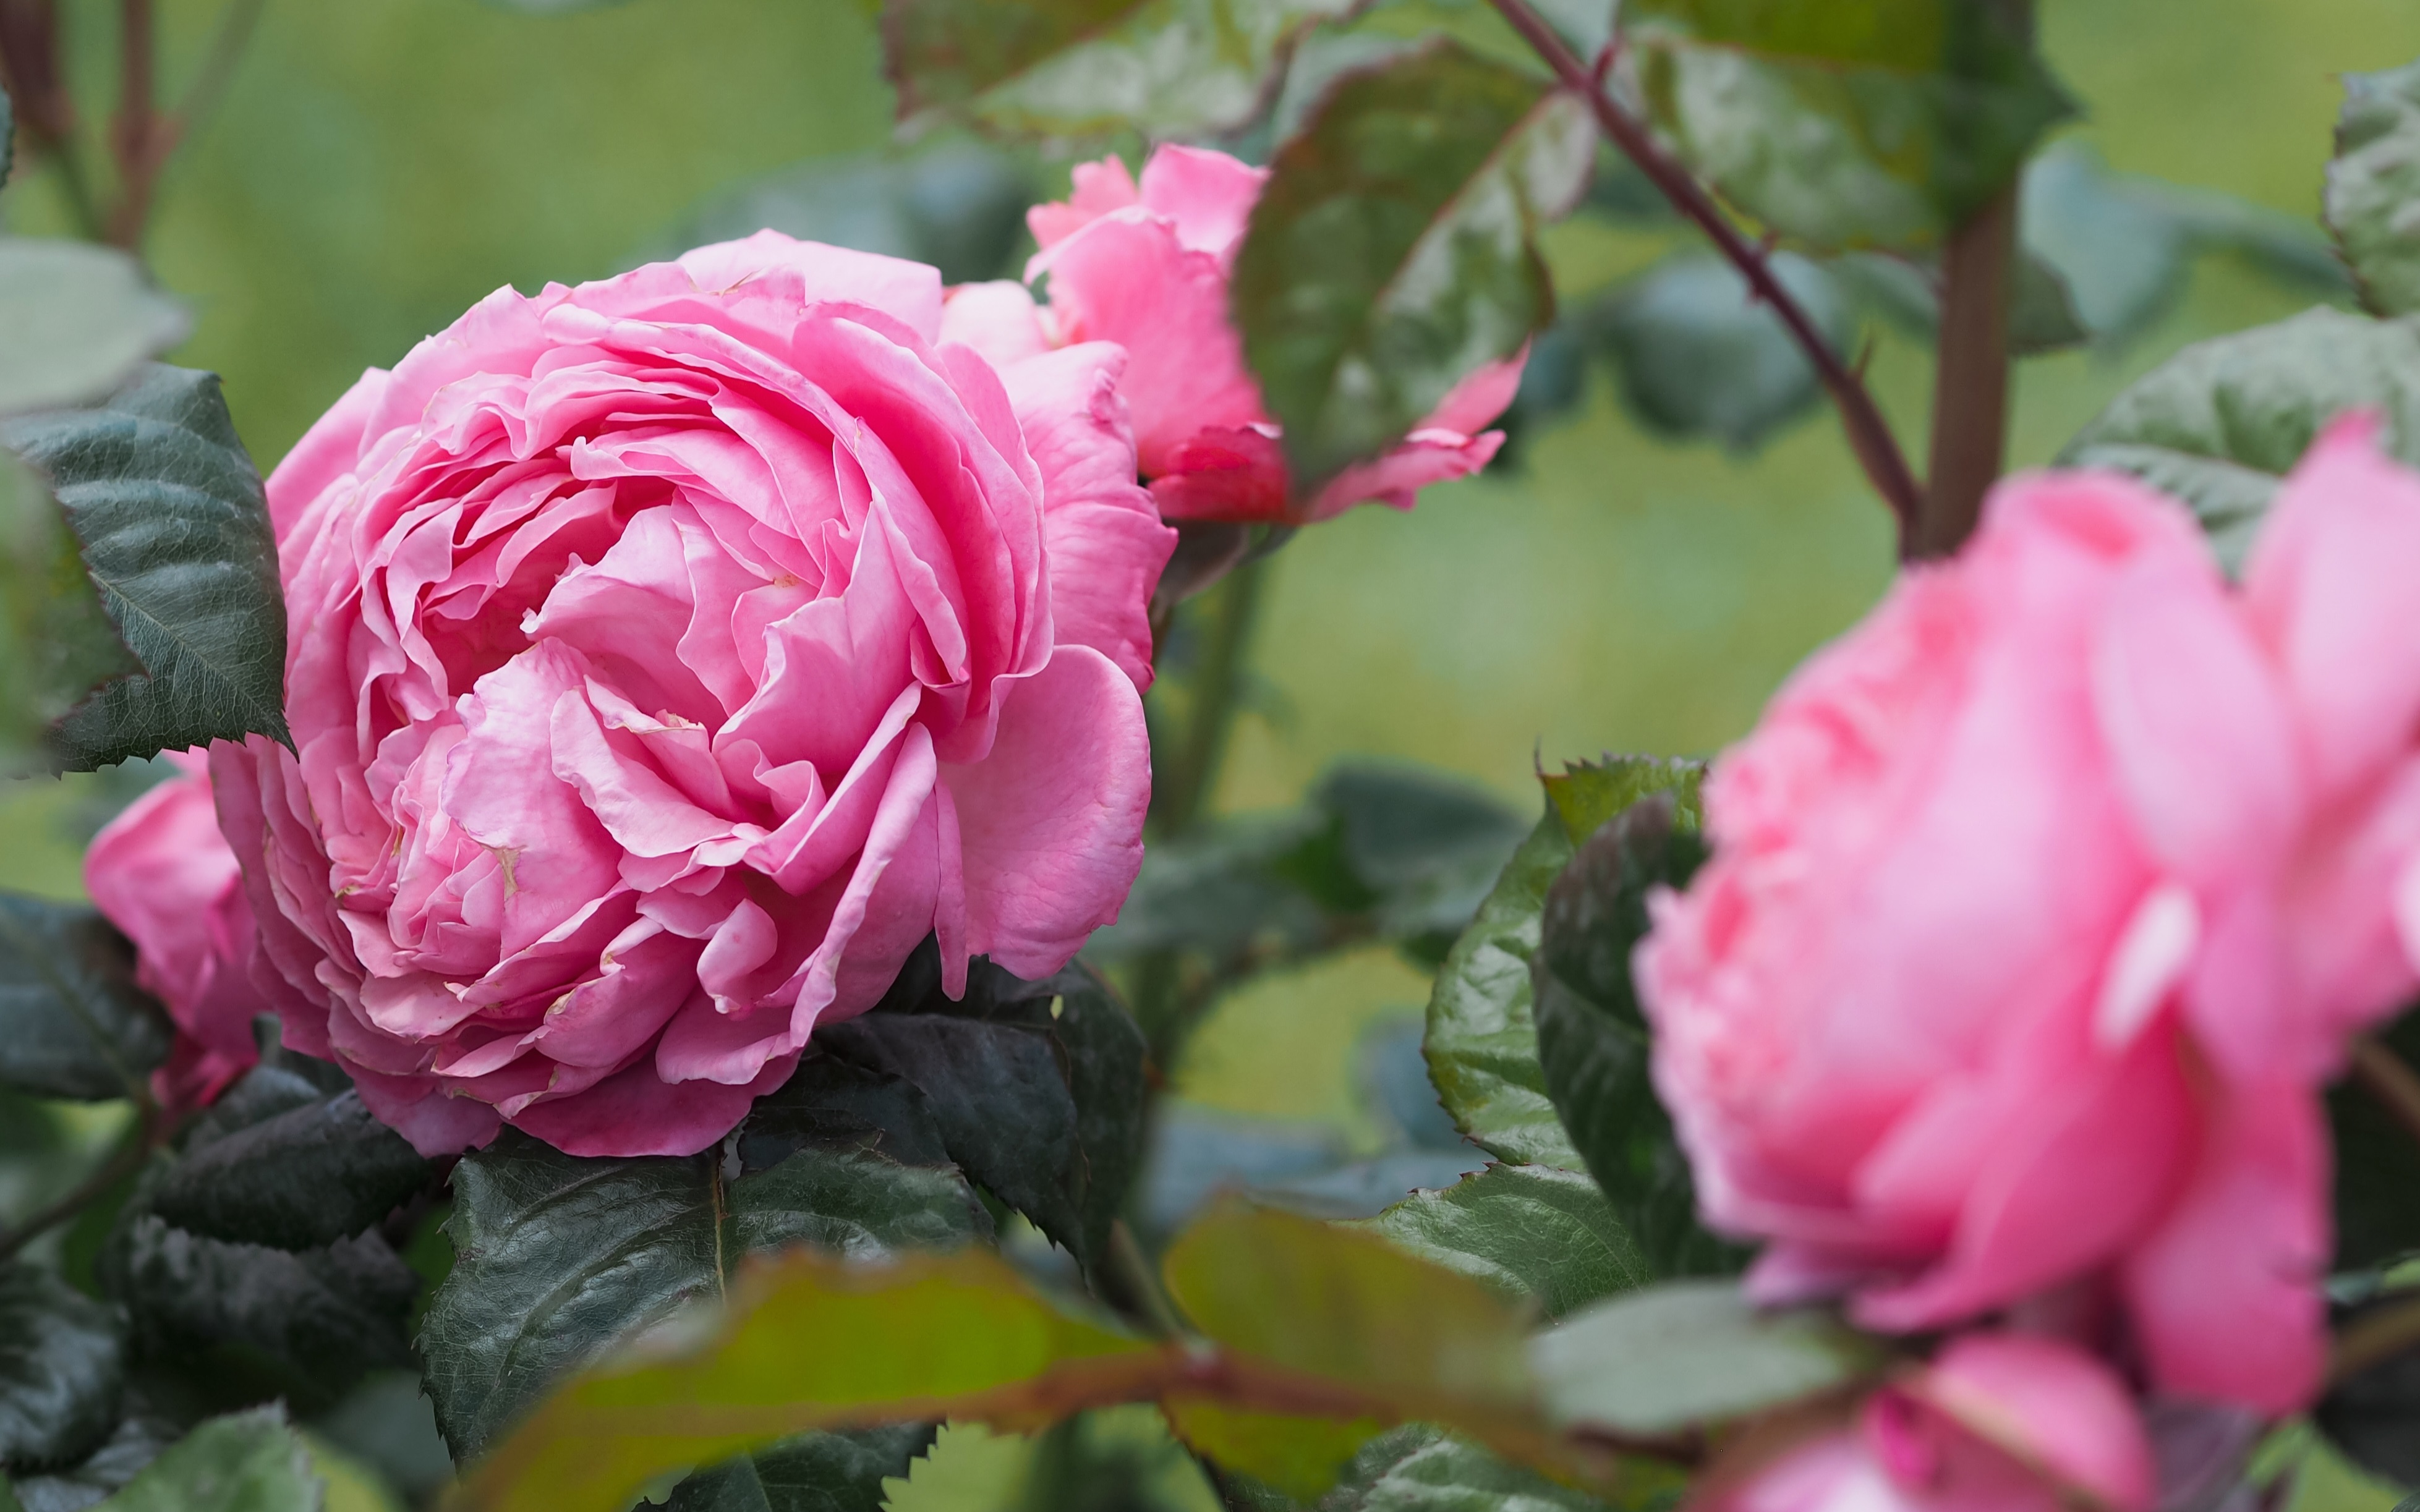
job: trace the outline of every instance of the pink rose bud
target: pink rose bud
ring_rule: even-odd
[[[219,790],[282,993],[286,1042],[345,1066],[373,1110],[430,1153],[485,1141],[504,1119],[574,1154],[688,1153],[709,1146],[789,1072],[815,1026],[869,1009],[922,938],[937,932],[952,993],[979,953],[1030,978],[1053,971],[1118,910],[1138,869],[1150,772],[1140,690],[1151,676],[1147,598],[1174,541],[1137,483],[1115,346],[1084,343],[996,365],[942,333],[943,291],[932,268],[765,234],[589,285],[494,294],[388,372],[372,370],[301,442],[269,482],[290,623],[286,696],[299,759],[265,739],[215,754]]]
[[[1709,779],[1706,803],[1714,856],[1683,896],[1660,896],[1634,964],[1656,1031],[1655,1076],[1693,1161],[1705,1218],[1726,1232],[1772,1240],[1751,1280],[1762,1297],[1848,1290],[1858,1321],[1889,1330],[1937,1329],[2074,1280],[2113,1289],[2162,1388],[2283,1413],[2314,1395],[2325,1350],[2319,1280],[2331,1254],[2328,1151],[2319,1094],[2353,1034],[2410,996],[2415,978],[2404,941],[2420,939],[2419,639],[2409,631],[2409,584],[2420,579],[2420,477],[2377,455],[2367,418],[2332,427],[2283,486],[2237,589],[2226,581],[2188,512],[2128,478],[2085,472],[2021,476],[1993,492],[1980,532],[1954,561],[1910,570],[1868,620],[1801,670]]]
[[[252,1019],[266,1008],[250,977],[257,936],[242,887],[238,861],[220,831],[204,755],[198,750],[166,755],[180,772],[145,793],[97,834],[85,856],[85,886],[99,911],[133,943],[137,953],[137,984],[163,1003],[178,1031],[167,1064],[152,1073],[152,1096],[164,1108],[175,1112],[206,1104],[257,1059]]]
[[[1217,151],[1167,145],[1153,152],[1138,183],[1115,156],[1076,167],[1070,200],[1035,207],[1027,218],[1041,249],[1027,267],[1028,282],[1048,273],[1048,323],[1060,341],[1117,341],[1132,354],[1124,387],[1134,419],[1140,469],[1165,518],[1182,520],[1294,521],[1324,519],[1368,500],[1408,510],[1419,487],[1477,472],[1494,456],[1504,436],[1483,428],[1509,406],[1519,384],[1523,357],[1486,364],[1466,377],[1406,439],[1384,455],[1346,470],[1296,512],[1278,430],[1245,363],[1240,336],[1230,317],[1227,285],[1266,173]]]
[[[1703,1512],[2066,1512],[2079,1506],[2108,1512],[2147,1512],[2156,1499],[2155,1461],[2145,1427],[2120,1381],[2101,1363],[2062,1343],[2013,1335],[1975,1335],[1951,1340],[1934,1365],[1867,1398],[1855,1425],[1818,1435],[1738,1476],[1718,1473]]]

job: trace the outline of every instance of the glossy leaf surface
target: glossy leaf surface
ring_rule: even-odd
[[[134,951],[123,936],[89,907],[0,892],[0,1083],[37,1095],[85,1100],[128,1096],[166,1057],[172,1031],[163,1011],[134,984]]]
[[[2381,443],[2406,462],[2420,461],[2420,325],[2408,320],[2377,321],[2323,307],[2266,326],[2195,344],[2137,380],[2071,441],[2059,459],[2064,465],[2106,467],[2131,472],[2192,506],[2229,566],[2238,563],[2282,475],[2297,462],[2323,424],[2350,409],[2378,409],[2385,422]]]
[[[2071,111],[2008,8],[1980,0],[1890,0],[1864,6],[1789,6],[1726,0],[1631,0],[1621,10],[1625,32],[1638,51],[1641,84],[1656,116],[1691,165],[1737,205],[1781,235],[1822,249],[1932,245],[2010,181],[2041,131]]]
[[[427,1183],[433,1167],[397,1134],[373,1119],[356,1092],[348,1089],[243,1129],[188,1156],[152,1191],[151,1207],[166,1222],[203,1237],[297,1250],[314,1248],[361,1232]]]
[[[1651,1275],[1631,1237],[1592,1180],[1584,1173],[1539,1165],[1494,1165],[1443,1191],[1419,1191],[1366,1225],[1417,1256],[1485,1284],[1508,1298],[1535,1301],[1548,1318],[1559,1318],[1590,1302],[1640,1286]]]
[[[904,117],[930,112],[971,120],[1001,131],[1055,138],[1095,136],[1128,130],[1157,138],[1197,136],[1244,126],[1265,101],[1295,40],[1314,23],[1353,15],[1367,0],[884,0],[881,15],[887,65]]]
[[[1530,241],[1538,224],[1564,212],[1584,190],[1595,152],[1594,131],[1580,104],[1531,77],[1450,43],[1434,43],[1342,77],[1295,137],[1280,147],[1235,264],[1230,297],[1247,357],[1271,412],[1280,423],[1297,493],[1305,496],[1350,463],[1378,455],[1418,425],[1460,380],[1485,363],[1510,357],[1553,316],[1547,270]]]
[[[110,619],[58,506],[41,479],[12,455],[0,451],[0,778],[25,774],[50,765],[49,731],[70,710],[105,683],[143,671]]]
[[[0,438],[49,478],[113,622],[146,672],[111,683],[67,715],[57,727],[56,750],[62,764],[77,770],[254,733],[288,740],[283,712],[285,623],[274,547],[258,474],[231,424],[215,376],[152,363],[121,391],[94,407],[27,415],[0,425]]]

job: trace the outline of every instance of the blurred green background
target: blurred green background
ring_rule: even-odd
[[[803,159],[880,146],[889,136],[889,100],[869,19],[852,0],[630,0],[563,15],[521,14],[472,0],[271,0],[218,112],[171,167],[147,249],[161,280],[194,307],[196,332],[174,360],[223,373],[232,410],[264,471],[366,364],[386,364],[491,288],[609,274],[717,190]],[[1533,438],[1523,469],[1430,491],[1410,516],[1371,507],[1305,532],[1277,557],[1256,645],[1252,697],[1217,795],[1227,810],[1290,803],[1339,755],[1402,757],[1465,774],[1528,808],[1533,765],[1609,750],[1702,754],[1739,734],[1788,670],[1871,603],[1890,574],[1889,531],[1827,415],[1813,415],[1750,457],[1659,442],[1628,420],[1600,375],[1576,420]],[[2223,190],[2300,216],[2315,212],[2342,72],[2394,66],[2420,54],[2420,8],[2406,0],[2040,0],[2044,45],[2086,113],[2074,128],[2117,168]],[[1352,1044],[1368,1024],[1420,1003],[1426,982],[1389,953],[1373,950],[1257,985],[1224,1005],[1183,1072],[1185,1094],[1239,1111],[1326,1119],[1372,1138],[1354,1087]],[[2201,261],[2175,312],[2123,353],[2072,353],[2025,364],[2017,386],[2014,461],[2039,465],[2131,377],[2193,339],[2287,315],[2307,299],[2219,257]],[[112,791],[106,777],[0,793],[0,887],[74,894],[80,848]],[[1550,252],[1567,297],[1641,268],[1684,238],[1576,224],[1554,233]],[[1919,348],[1885,337],[1873,370],[1884,403],[1920,459],[1929,370]],[[918,1504],[943,1505],[942,1487],[998,1485],[1013,1466],[1015,1445],[959,1446],[919,1473]],[[204,51],[224,0],[163,0],[167,92],[174,96]],[[65,8],[92,110],[107,100],[115,7],[79,0]],[[0,195],[11,229],[40,234],[62,225],[39,175]]]

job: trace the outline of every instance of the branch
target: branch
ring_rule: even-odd
[[[118,170],[119,198],[107,226],[107,241],[130,252],[139,244],[148,218],[159,173],[176,141],[176,124],[156,113],[156,34],[154,0],[121,0],[120,89],[117,110],[111,123],[111,144]]]
[[[1526,0],[1490,0],[1563,85],[1588,102],[1605,136],[1628,157],[1680,212],[1697,224],[1744,275],[1755,295],[1774,310],[1804,353],[1838,410],[1849,441],[1868,477],[1897,518],[1902,559],[1916,549],[1924,497],[1884,416],[1858,377],[1842,363],[1798,302],[1773,273],[1764,251],[1745,239],[1690,174],[1657,145],[1646,126],[1624,110]]]
[[[2381,1041],[2366,1038],[2354,1041],[2350,1055],[2350,1078],[2415,1139],[2420,1141],[2420,1075]]]

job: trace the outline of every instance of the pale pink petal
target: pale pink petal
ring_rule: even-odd
[[[1250,165],[1222,152],[1171,144],[1157,147],[1144,165],[1140,183],[1140,199],[1146,210],[1172,221],[1180,242],[1188,250],[1207,253],[1229,264],[1245,233],[1251,211],[1270,171]]]
[[[1529,350],[1527,343],[1510,359],[1483,363],[1459,379],[1415,430],[1449,430],[1473,437],[1508,409],[1517,393]]]
[[[1071,192],[1068,201],[1039,204],[1027,210],[1027,223],[1040,248],[1047,249],[1101,216],[1136,205],[1140,197],[1133,177],[1121,158],[1112,155],[1094,162],[1078,163],[1071,171]]]
[[[2149,1238],[2135,1247],[2123,1271],[2126,1294],[2155,1384],[2174,1395],[2240,1403],[2279,1418],[2306,1406],[2317,1395],[2326,1356],[2325,1307],[2319,1289],[2330,1254],[2328,1148],[2315,1088],[2278,1081],[2214,1088],[2205,1140],[2180,1197]]]
[[[998,740],[985,763],[943,767],[958,821],[966,881],[969,953],[987,956],[1020,977],[1044,977],[1065,964],[1093,930],[1114,920],[1141,861],[1141,823],[1149,802],[1149,745],[1140,704],[1130,680],[1105,656],[1086,646],[1062,646],[1045,671],[1022,683],[1004,703]],[[1062,760],[1062,753],[1079,743],[1094,757],[1081,765]]]
[[[2321,790],[2332,795],[2368,779],[2410,744],[2420,711],[2420,638],[2410,633],[2410,585],[2420,579],[2420,474],[2382,455],[2378,445],[2379,416],[2365,412],[2341,419],[2323,431],[2279,489],[2244,566],[2245,596],[2255,625],[2279,664],[2301,719],[2308,759]]]
[[[946,291],[939,340],[965,344],[1000,369],[1047,351],[1051,347],[1032,294],[1019,283],[1004,280],[956,285]]]
[[[867,305],[902,320],[928,342],[938,339],[941,320],[942,289],[938,270],[923,263],[820,243],[797,240],[776,231],[765,230],[742,239],[698,248],[683,255],[676,262],[706,291],[721,291],[773,271],[789,272],[817,299]]]
[[[1979,1334],[1954,1337],[1907,1388],[1918,1398],[2023,1461],[2118,1512],[2145,1512],[2157,1498],[2156,1464],[2143,1423],[2125,1383],[2102,1362],[2066,1343],[2016,1334]]]

